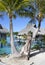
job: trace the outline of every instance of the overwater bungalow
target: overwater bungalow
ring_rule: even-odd
[[[30,22],[29,22],[26,27],[19,32],[18,35],[23,36],[21,35],[28,34],[29,30],[30,31],[35,34],[35,32],[37,29],[36,25],[34,24],[30,24]],[[45,36],[45,28],[40,28],[37,34],[36,39],[36,40],[40,40],[38,41],[42,40],[43,36],[44,34]]]
[[[6,35],[8,32],[8,31],[5,27],[4,29],[0,23],[0,41],[3,39],[7,40],[6,39]],[[0,48],[2,46],[1,42],[0,44]]]
[[[28,23],[26,27],[19,32],[18,35],[21,35],[28,34],[28,33],[30,30],[33,34],[35,32],[37,28],[35,24],[32,24]],[[40,28],[37,35],[45,35],[45,28]]]

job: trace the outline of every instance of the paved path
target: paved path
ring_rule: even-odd
[[[41,52],[43,53],[38,53],[32,56],[29,61],[27,60],[25,59],[27,58],[22,59],[16,58],[18,59],[14,58],[7,61],[5,59],[5,63],[8,65],[45,65],[45,52]],[[0,65],[1,65],[1,64],[0,63]],[[2,65],[3,65],[3,64],[2,63]]]
[[[0,63],[0,64],[1,65],[7,65],[1,62]]]
[[[34,63],[31,65],[45,65],[45,52],[41,53],[40,53],[30,59],[31,60],[29,61]]]

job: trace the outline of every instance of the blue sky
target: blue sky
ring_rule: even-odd
[[[13,19],[13,31],[16,31],[14,32],[19,31],[20,31],[24,28],[25,28],[28,23],[30,20],[29,18],[19,17],[19,16],[15,19]],[[5,15],[2,19],[0,17],[0,23],[1,25],[9,30],[10,26],[10,21],[8,17],[8,16]],[[42,22],[41,27],[44,28],[45,28],[45,18]],[[38,23],[39,22],[35,23],[38,24]]]

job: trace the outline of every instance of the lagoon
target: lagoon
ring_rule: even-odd
[[[7,37],[6,42],[7,40],[6,46],[5,46],[2,48],[0,48],[0,55],[3,54],[10,54],[11,52],[10,41],[10,37]],[[14,44],[16,47],[17,51],[21,52],[20,51],[23,45],[20,45],[18,44],[16,39],[14,40]]]
[[[11,52],[10,41],[10,37],[7,37],[6,41],[7,39],[7,44],[6,42],[7,45],[2,48],[0,48],[0,55],[3,54],[10,54]],[[20,52],[23,45],[21,44],[20,46],[19,42],[17,43],[18,40],[16,39],[14,40],[14,44],[16,47],[17,51],[19,51]],[[36,45],[37,42],[33,42],[35,41],[31,42],[33,43],[31,46],[32,48],[35,44]],[[20,40],[23,41],[25,40]],[[8,45],[9,45],[9,46],[8,47]]]
[[[9,48],[8,46],[6,47],[0,48],[0,54],[10,54],[11,52],[10,46]]]

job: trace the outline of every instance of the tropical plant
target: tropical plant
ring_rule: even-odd
[[[1,47],[1,48],[6,45],[6,40],[4,39],[0,39]]]
[[[25,33],[22,37],[25,39],[27,39],[27,35]]]
[[[6,35],[9,37],[10,35],[9,31]]]
[[[35,0],[36,4],[35,5],[37,9],[37,19],[39,23],[38,26],[40,29],[41,23],[41,22],[45,17],[45,0]]]
[[[30,22],[31,22],[31,23],[36,21],[33,21],[37,19],[38,21],[38,29],[37,29],[35,34],[34,32],[35,36],[34,36],[35,38],[37,34],[39,29],[40,29],[41,23],[42,21],[45,17],[45,0],[34,0],[30,3],[32,3],[32,5],[35,10],[35,12],[33,13],[35,13],[33,18],[32,18]]]
[[[13,32],[14,35],[18,35],[18,32]]]
[[[42,36],[42,41],[45,42],[45,35]]]
[[[45,18],[45,0],[33,0],[34,6],[36,10],[36,14],[34,18],[35,21],[35,17],[38,21],[38,28],[35,34],[35,38],[40,28],[42,20]],[[36,49],[41,48],[39,46],[35,46]]]
[[[34,49],[39,50],[40,48],[41,47],[37,44],[32,47],[32,49]]]
[[[33,22],[34,20],[35,10],[36,10],[33,6],[31,2],[31,0],[30,1],[28,5],[27,7],[27,5],[20,8],[22,9],[19,9],[18,14],[21,16],[27,17],[31,18],[31,23],[33,18]],[[24,51],[26,46],[27,48],[27,41],[24,47]],[[25,35],[22,37],[27,38],[27,36]],[[21,14],[20,15],[20,13],[21,13]],[[22,49],[23,49],[23,48],[22,47]],[[30,51],[29,52],[30,54]],[[29,55],[28,56],[29,58]]]
[[[17,15],[17,11],[23,6],[21,5],[25,5],[28,1],[29,0],[0,0],[0,12],[3,12],[9,16],[10,22],[10,34],[11,46],[11,50],[13,54],[15,50],[15,52],[16,52],[15,48],[13,42],[14,44],[13,37],[13,27],[12,20],[14,17],[15,19]]]
[[[30,7],[32,14],[33,12],[33,17],[30,22],[33,23],[34,23],[36,18],[38,21],[38,27],[40,28],[42,20],[45,18],[45,0],[32,0],[31,2],[32,10]],[[29,13],[29,15],[30,15],[30,14]],[[28,15],[27,14],[27,16],[28,16]]]
[[[27,17],[30,17],[31,18],[30,22],[32,23],[36,21],[37,18],[38,22],[38,29],[36,30],[36,34],[34,31],[35,36],[34,36],[35,38],[37,34],[39,29],[40,29],[41,23],[43,19],[45,16],[45,1],[43,0],[32,0],[30,3],[29,1],[30,5],[25,8],[22,8],[22,12],[21,10],[19,14],[21,13],[22,15],[20,16],[24,16],[23,15]],[[28,58],[29,60],[29,56],[28,54]],[[30,6],[31,4],[31,8]],[[42,7],[41,8],[41,6],[42,6]],[[30,48],[29,47],[29,49],[30,49]],[[30,54],[30,51],[29,52]]]
[[[34,17],[34,19],[30,22],[35,22],[33,21],[37,19],[38,21],[38,27],[37,31],[36,29],[35,38],[41,26],[41,23],[42,21],[45,17],[45,0],[33,0],[32,4],[33,2],[32,6],[33,4],[33,6],[36,10]]]
[[[5,39],[1,39],[1,43],[4,45],[6,45],[6,40]]]

